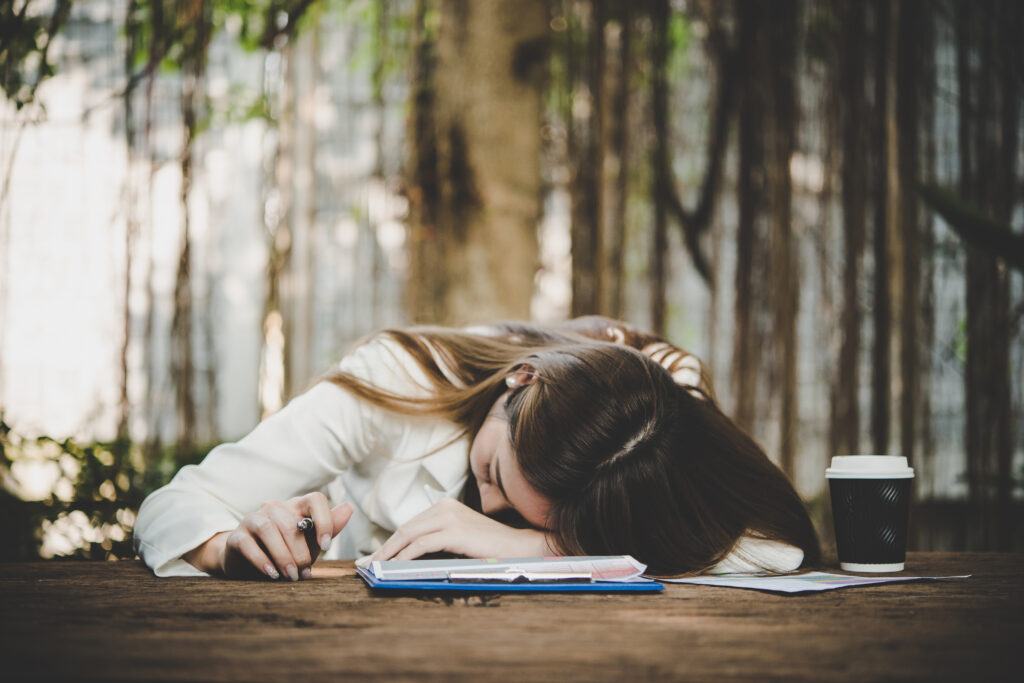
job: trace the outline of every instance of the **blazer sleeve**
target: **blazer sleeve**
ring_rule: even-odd
[[[200,464],[183,467],[168,484],[147,496],[139,511],[134,530],[135,550],[157,576],[206,576],[180,557],[219,532],[233,530],[247,513],[269,500],[283,500],[320,489],[348,468],[368,457],[373,450],[381,432],[382,410],[329,382],[323,380],[263,421],[240,441],[217,445]],[[383,373],[380,342],[372,338],[348,354],[337,367],[373,384],[375,374]]]

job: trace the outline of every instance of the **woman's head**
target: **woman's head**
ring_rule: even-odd
[[[755,444],[725,416],[709,398],[700,398],[676,383],[662,366],[633,348],[554,329],[507,323],[501,337],[487,337],[434,327],[384,331],[416,357],[438,389],[432,398],[393,401],[393,396],[374,397],[344,381],[334,380],[377,402],[400,411],[444,415],[461,424],[471,438],[470,465],[482,512],[491,515],[512,507],[528,524],[549,530],[565,554],[632,554],[658,573],[679,573],[707,568],[727,555],[740,535],[748,532],[801,547],[808,562],[818,559],[817,539],[804,507],[788,481]],[[438,358],[456,373],[458,384],[451,383],[437,365]]]
[[[469,456],[471,476],[470,486],[475,486],[481,513],[494,516],[507,511],[515,512],[530,526],[546,529],[551,509],[551,501],[543,495],[526,479],[511,441],[506,403],[511,392],[506,392],[499,397],[481,427],[472,438]]]

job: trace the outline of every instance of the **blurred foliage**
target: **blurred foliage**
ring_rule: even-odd
[[[301,33],[316,26],[328,12],[338,11],[343,22],[360,27],[352,55],[345,66],[352,71],[370,71],[374,96],[383,99],[386,83],[402,71],[408,60],[408,39],[411,29],[411,17],[407,10],[398,11],[395,0],[318,0],[311,4],[294,26],[294,33],[283,34],[278,40],[295,38]],[[276,125],[275,108],[268,93],[252,83],[230,83],[226,94],[211,104],[208,125],[212,127],[261,120],[271,125]],[[250,3],[228,0],[219,6],[213,17],[213,31],[226,31],[247,50],[256,51],[262,47],[256,36],[256,27],[265,27],[268,2]],[[145,67],[145,53],[139,49],[136,60],[138,67]],[[170,68],[180,68],[175,62]]]
[[[53,2],[45,0],[0,1],[0,83],[7,98],[19,110],[32,103],[39,86],[44,80],[54,74],[55,68],[50,51],[54,39],[66,22],[70,14],[72,0],[57,0]],[[48,9],[52,9],[51,14],[44,13]]]
[[[179,0],[131,0],[125,28],[133,32],[134,64],[142,70],[135,74],[135,78],[148,75],[155,69],[165,72],[179,71],[192,61],[202,59],[212,37],[225,30],[244,48],[249,51],[278,49],[304,27],[311,8],[319,8],[325,0]]]
[[[410,38],[413,33],[414,14],[397,0],[364,0],[360,2],[353,2],[344,8],[346,14],[354,14],[353,21],[355,25],[368,27],[373,30],[365,32],[357,43],[349,68],[353,70],[370,69],[374,99],[383,101],[386,84],[396,76],[404,72],[410,60],[411,45]],[[425,17],[425,30],[436,31],[437,11],[428,11]]]
[[[668,37],[669,41],[669,54],[668,73],[673,81],[685,79],[688,75],[691,64],[689,58],[688,51],[691,45],[694,29],[686,15],[680,12],[674,12],[670,18]],[[698,23],[700,32],[707,31],[704,23]]]
[[[64,556],[94,559],[130,558],[134,556],[131,535],[137,510],[147,495],[167,482],[180,467],[199,462],[210,448],[206,446],[183,452],[174,446],[153,448],[124,439],[89,443],[83,443],[71,438],[60,440],[45,436],[27,437],[14,432],[0,414],[0,561],[25,560],[41,557]]]
[[[135,72],[128,75],[124,91],[127,95],[144,79],[158,72],[174,73],[194,62],[203,60],[211,39],[224,29],[249,51],[278,49],[299,32],[327,4],[327,0],[129,0],[124,26],[125,32],[130,34]],[[75,0],[13,0],[0,3],[0,84],[6,97],[19,110],[34,102],[37,90],[44,81],[55,74],[56,66],[51,48],[71,16]]]

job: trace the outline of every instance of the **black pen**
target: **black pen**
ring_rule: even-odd
[[[311,557],[314,561],[319,556],[320,550],[319,544],[316,535],[316,529],[313,519],[309,517],[304,517],[297,522],[297,529],[303,533],[306,543],[309,548]]]

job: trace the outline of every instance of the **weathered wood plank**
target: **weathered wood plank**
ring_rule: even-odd
[[[513,595],[459,598],[373,597],[345,562],[317,566],[312,580],[297,583],[241,582],[204,579],[156,579],[139,563],[50,562],[0,565],[0,652],[5,680],[62,677],[83,680],[313,680],[345,675],[394,679],[494,677],[513,680],[631,680],[640,678],[709,679],[795,679],[822,680],[935,678],[954,679],[1004,678],[1017,668],[1024,632],[1024,555],[915,553],[908,559],[908,574],[975,574],[967,581],[858,588],[807,596],[782,596],[725,588],[669,586],[663,595]]]

